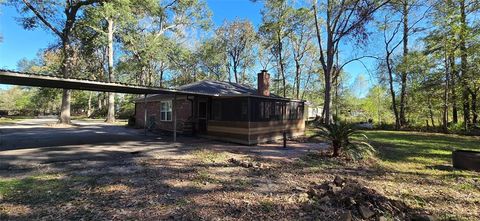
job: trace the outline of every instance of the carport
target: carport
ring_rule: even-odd
[[[86,79],[70,78],[64,78],[34,73],[22,72],[0,69],[0,84],[6,84],[24,86],[55,88],[92,91],[107,92],[134,94],[139,94],[144,95],[144,102],[146,105],[146,99],[148,95],[155,94],[167,94],[174,95],[175,102],[177,95],[205,95],[201,93],[189,92],[159,88],[134,85],[130,84],[101,82]],[[176,105],[173,105],[173,120],[174,130],[173,134],[174,142],[176,142],[177,132],[176,128],[177,122]],[[144,115],[144,121],[147,122],[147,108],[145,108]],[[147,127],[145,122],[144,127],[145,135],[147,134]]]

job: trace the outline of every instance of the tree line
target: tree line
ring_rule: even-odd
[[[9,0],[6,4],[16,7],[21,17],[20,24],[27,29],[41,27],[54,34],[58,42],[40,53],[38,60],[31,65],[24,65],[23,69],[43,73],[56,73],[64,77],[78,77],[109,82],[121,82],[168,88],[205,79],[212,79],[254,85],[256,73],[261,69],[268,70],[273,76],[272,91],[281,96],[307,100],[322,107],[321,121],[328,125],[335,118],[361,117],[385,124],[392,124],[398,129],[419,125],[447,130],[453,125],[462,125],[464,130],[478,125],[478,107],[480,86],[479,65],[479,22],[477,18],[480,5],[478,0],[333,0],[317,1],[263,0],[251,1],[262,5],[261,22],[257,25],[246,19],[235,19],[216,26],[211,23],[211,12],[203,0],[173,0],[169,1],[141,0],[69,0],[62,2],[31,0]],[[355,63],[362,64],[372,83],[366,96],[361,98],[352,93],[354,88],[344,67]],[[99,93],[96,102],[105,104],[107,121],[114,121],[116,96],[112,93],[105,94]],[[60,123],[69,123],[72,95],[70,89],[61,92]],[[87,106],[91,106],[91,92],[89,97]]]

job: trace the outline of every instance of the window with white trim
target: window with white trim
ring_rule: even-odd
[[[160,120],[163,121],[171,121],[172,119],[172,101],[170,100],[166,101],[161,101],[160,114]]]

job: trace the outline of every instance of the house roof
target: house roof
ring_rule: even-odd
[[[177,90],[182,91],[197,93],[207,94],[211,94],[213,96],[225,96],[248,95],[258,95],[257,89],[251,87],[246,85],[235,83],[223,81],[204,80],[178,87]],[[272,94],[271,93],[270,97],[280,98],[282,97]]]
[[[176,90],[182,92],[195,94],[199,94],[218,97],[243,97],[247,96],[252,97],[260,97],[265,98],[276,99],[291,100],[271,93],[270,96],[266,96],[258,95],[257,89],[251,87],[246,85],[235,83],[223,81],[205,80],[200,81],[178,87]],[[152,95],[147,97],[147,101],[157,100],[155,99],[160,98],[163,96],[160,94],[158,95]],[[136,100],[139,101],[143,101],[143,97]]]

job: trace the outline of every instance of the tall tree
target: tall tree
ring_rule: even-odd
[[[129,64],[121,63],[121,67],[137,73],[135,76],[128,76],[135,78],[137,83],[144,85],[154,85],[152,78],[159,73],[158,85],[164,86],[164,75],[170,65],[177,61],[171,59],[171,53],[175,52],[175,48],[181,41],[188,29],[200,29],[207,30],[210,26],[210,12],[206,6],[205,2],[201,0],[184,0],[180,1],[176,0],[166,1],[145,0],[143,1],[132,1],[136,2],[133,13],[137,22],[133,25],[123,28],[121,36],[122,48],[125,54],[124,59]]]
[[[411,8],[410,0],[402,0],[401,3],[402,7],[401,11],[403,28],[403,34],[402,38],[403,46],[403,62],[406,64],[401,73],[400,105],[399,121],[401,126],[406,125],[406,111],[407,85],[407,77],[409,69],[408,66],[408,60],[409,48],[408,44],[410,27],[409,26],[409,16]]]
[[[462,78],[465,82],[468,72],[468,63],[467,56],[468,58],[467,45],[467,38],[468,32],[467,28],[468,28],[466,17],[467,16],[465,0],[459,0],[460,18],[459,44],[461,62],[460,67]],[[462,92],[463,108],[463,119],[465,130],[468,130],[468,125],[471,121],[470,116],[469,91],[468,84],[465,84]]]
[[[432,23],[435,27],[424,39],[426,46],[424,53],[432,56],[435,60],[440,60],[439,64],[443,64],[443,71],[444,75],[443,84],[444,85],[443,96],[442,125],[443,131],[448,132],[449,114],[449,107],[452,106],[452,117],[453,123],[457,123],[456,99],[455,90],[455,82],[456,74],[454,73],[456,70],[455,60],[457,36],[455,33],[456,26],[453,1],[449,0],[444,1],[439,1],[434,3],[432,13]]]
[[[399,129],[401,126],[398,107],[397,105],[395,89],[394,84],[395,79],[394,78],[394,64],[393,59],[394,51],[400,46],[402,41],[395,41],[395,37],[399,32],[401,23],[399,22],[396,23],[393,28],[390,27],[391,21],[388,15],[386,15],[381,26],[383,33],[383,38],[385,53],[385,64],[387,75],[387,79],[391,98],[392,108],[394,114],[395,120],[395,128]]]
[[[378,28],[383,32],[384,56],[384,64],[386,71],[388,84],[392,102],[392,108],[395,119],[395,128],[398,129],[406,125],[407,94],[409,85],[407,81],[408,77],[410,61],[408,58],[409,52],[409,48],[408,41],[411,36],[419,32],[424,29],[418,28],[418,24],[424,19],[429,11],[429,7],[423,10],[419,10],[418,16],[415,12],[421,5],[419,0],[402,0],[398,1],[392,1],[387,4],[383,11],[383,18]],[[403,48],[399,61],[395,63],[396,52],[401,45]],[[397,79],[399,83],[399,100],[395,91]],[[416,19],[409,19],[413,17]]]
[[[117,34],[117,29],[125,27],[134,23],[134,18],[131,7],[135,7],[134,3],[130,0],[112,0],[108,2],[104,2],[98,7],[89,7],[86,11],[84,18],[82,20],[83,29],[79,31],[85,31],[85,29],[91,29],[88,33],[100,39],[100,44],[104,45],[107,60],[106,62],[107,75],[105,80],[108,82],[115,82],[114,65],[114,38]],[[108,104],[106,122],[111,123],[115,121],[115,94],[111,92],[107,93],[108,99]],[[83,42],[85,44],[89,44],[93,41]]]
[[[63,77],[67,78],[72,76],[72,57],[74,52],[72,46],[72,31],[76,23],[77,16],[85,6],[93,5],[103,0],[68,0],[63,3],[59,3],[54,1],[31,0],[10,0],[10,3],[14,4],[22,15],[21,21],[24,28],[29,29],[35,28],[39,24],[53,32],[60,40],[63,56],[61,71]],[[59,123],[70,124],[70,110],[71,90],[64,89],[62,99],[61,111],[59,119]]]
[[[107,32],[108,40],[107,47],[108,53],[107,51],[108,63],[108,82],[115,82],[114,67],[114,54],[113,45],[114,25],[114,21],[113,16],[108,16],[107,18],[106,16],[107,26]],[[115,97],[114,93],[110,92],[108,92],[108,108],[106,122],[113,123],[115,120]]]
[[[310,41],[314,38],[313,32],[314,28],[313,16],[311,15],[311,11],[305,8],[299,8],[294,11],[290,19],[290,29],[288,37],[292,48],[293,59],[295,64],[294,90],[294,95],[296,99],[300,99],[300,92],[302,72],[302,66],[308,66],[304,62],[304,58],[309,55],[308,51],[314,48]]]
[[[245,73],[247,68],[252,65],[253,61],[253,57],[252,52],[253,46],[255,39],[255,31],[250,21],[242,20],[234,20],[236,21],[228,22],[224,23],[218,30],[217,28],[216,34],[223,44],[228,55],[228,62],[233,72],[236,83],[242,83],[245,79]],[[240,70],[241,69],[242,74],[240,77]]]
[[[319,47],[319,60],[322,66],[324,77],[324,91],[325,89],[324,98],[323,119],[325,124],[330,124],[332,120],[331,116],[332,96],[332,78],[339,70],[339,66],[335,67],[335,63],[339,63],[336,57],[339,51],[339,46],[343,39],[348,36],[352,36],[361,41],[368,37],[365,25],[373,20],[373,14],[380,8],[390,1],[388,0],[377,1],[375,0],[359,0],[345,1],[327,0],[326,4],[320,4],[321,10],[318,10],[318,6],[317,1],[314,1],[313,7],[313,15],[315,20],[316,34],[317,40]],[[324,19],[322,22],[320,17]]]
[[[228,56],[225,46],[224,42],[216,37],[206,40],[197,48],[195,53],[198,58],[199,63],[200,67],[206,74],[210,79],[222,80],[227,80],[228,74],[228,68],[229,68],[227,64]]]
[[[282,81],[282,86],[283,96],[286,97],[286,91],[287,89],[285,71],[286,73],[286,40],[291,30],[289,24],[293,8],[288,0],[266,0],[264,10],[262,10],[262,24],[259,29],[260,35],[264,40],[263,42],[267,44],[266,47],[270,49],[277,63],[277,86],[279,81]]]

